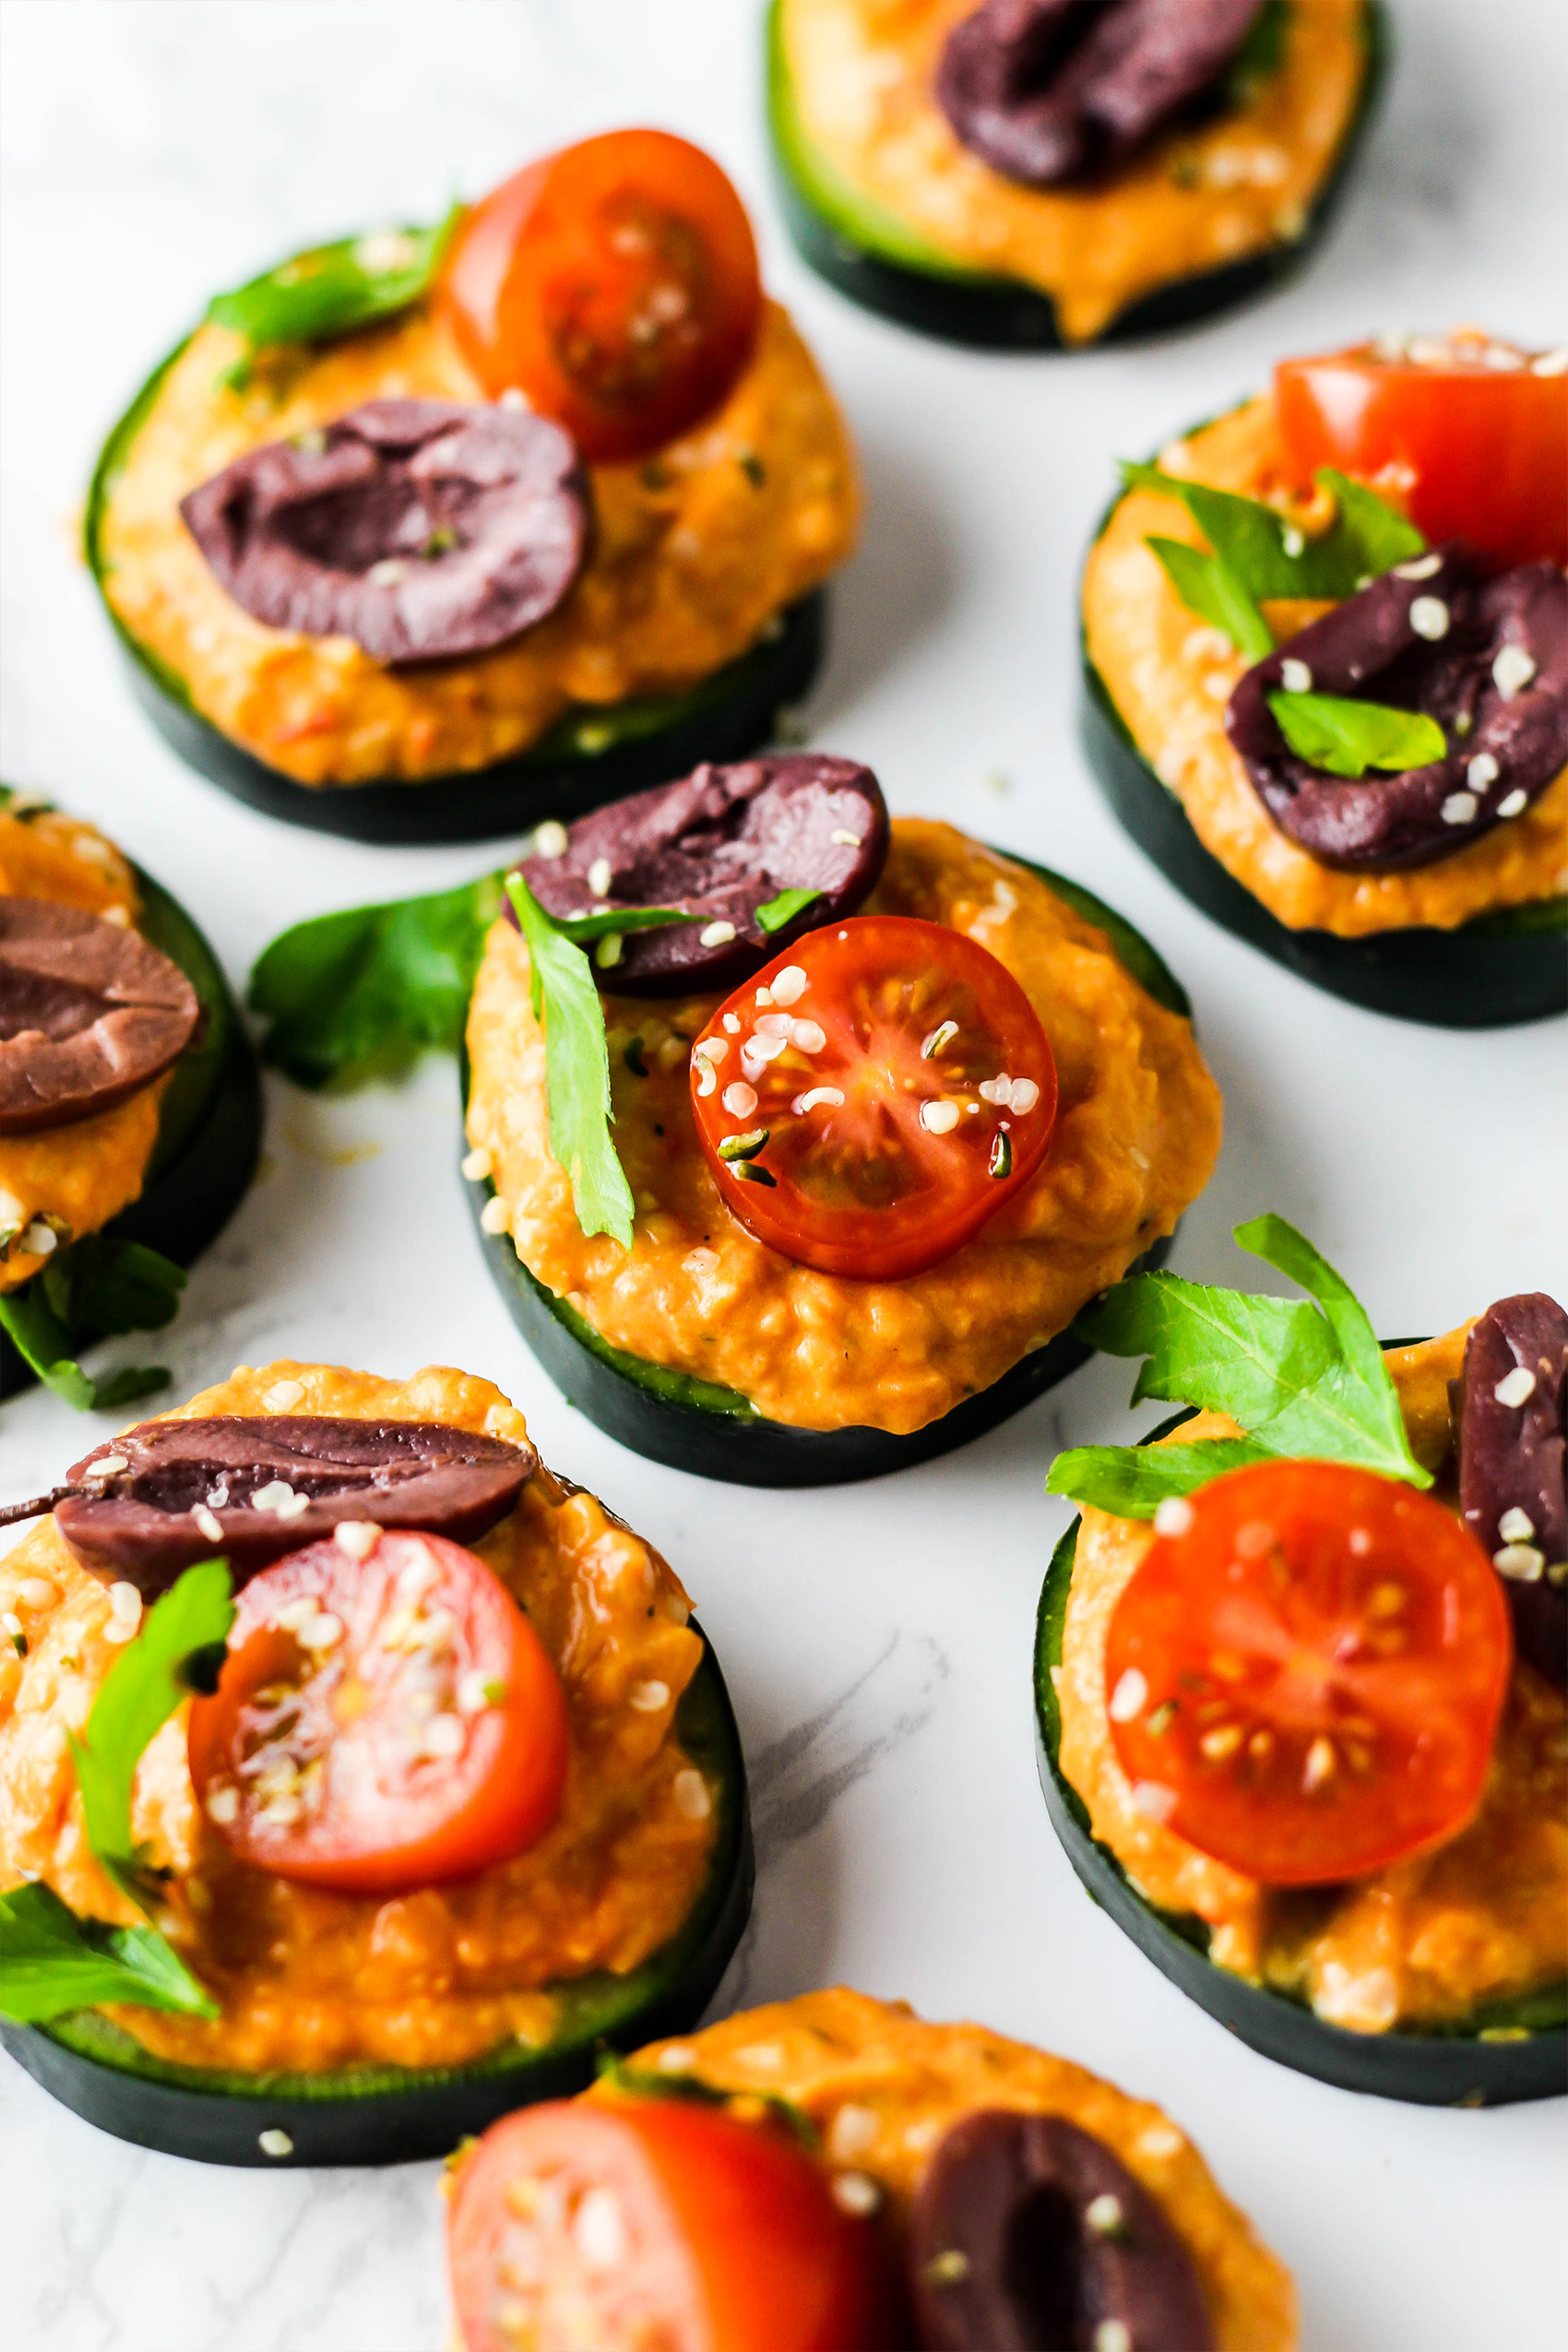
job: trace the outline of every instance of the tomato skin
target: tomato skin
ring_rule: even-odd
[[[1511,1620],[1499,1579],[1484,1552],[1454,1515],[1425,1493],[1368,1471],[1335,1463],[1279,1460],[1231,1471],[1188,1497],[1190,1526],[1156,1539],[1121,1596],[1109,1628],[1105,1687],[1115,1749],[1142,1809],[1201,1850],[1265,1885],[1323,1884],[1357,1877],[1457,1835],[1479,1805],[1513,1663]]]
[[[193,1701],[187,1742],[192,1777],[209,1821],[240,1859],[270,1874],[349,1893],[393,1894],[467,1875],[531,1847],[557,1816],[564,1789],[570,1743],[565,1702],[554,1667],[526,1617],[497,1577],[472,1553],[443,1538],[385,1532],[362,1560],[330,1538],[279,1560],[243,1587],[217,1693]],[[451,1723],[450,1748],[424,1748],[432,1722]],[[257,1758],[277,1793],[257,1795]]]
[[[778,2129],[742,2122],[725,2110],[678,2100],[594,2097],[534,2107],[505,2118],[486,2132],[457,2170],[447,2217],[449,2273],[465,2352],[514,2352],[517,2344],[568,2342],[565,2316],[588,2307],[604,2343],[656,2342],[663,2352],[888,2352],[892,2340],[886,2263],[874,2226],[838,2210],[821,2169]],[[517,2306],[511,2333],[502,2323],[508,2297]]]
[[[1280,431],[1300,487],[1308,490],[1317,468],[1329,466],[1389,492],[1432,544],[1461,537],[1499,570],[1536,560],[1568,564],[1568,375],[1537,376],[1528,366],[1499,371],[1460,355],[1488,348],[1461,341],[1450,347],[1451,363],[1420,364],[1381,357],[1368,346],[1324,357],[1287,360],[1275,370],[1275,398]]]
[[[1006,968],[980,944],[944,924],[907,917],[859,916],[798,939],[716,1010],[693,1047],[690,1083],[699,1142],[727,1208],[759,1240],[815,1270],[853,1278],[895,1279],[922,1271],[954,1253],[1028,1182],[1045,1158],[1054,1120],[1058,1082],[1050,1043],[1029,1000]],[[769,1140],[744,1162],[725,1159],[720,1146],[766,1127]],[[760,1063],[750,1051],[781,1017],[790,1030],[785,1047]],[[1005,1104],[981,1095],[1006,1077],[1030,1093]],[[956,1105],[955,1123],[933,1131],[925,1123],[940,1105]],[[775,1001],[774,982],[798,971],[806,984]],[[740,1175],[741,1164],[763,1170],[771,1185]],[[837,1102],[806,1099],[823,1087],[842,1098]],[[946,1026],[955,1033],[928,1054],[924,1051]]]
[[[661,131],[630,130],[603,135],[547,156],[516,174],[478,204],[461,229],[443,272],[439,297],[464,354],[492,398],[518,386],[539,411],[566,427],[589,460],[613,464],[644,456],[697,422],[724,399],[754,350],[763,309],[755,244],[744,208],[724,172],[702,149]]]

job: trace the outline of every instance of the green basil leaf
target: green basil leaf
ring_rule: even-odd
[[[1265,659],[1275,647],[1272,634],[1255,602],[1229,564],[1221,557],[1194,549],[1185,542],[1153,535],[1146,541],[1159,560],[1184,606],[1222,631],[1251,663]]]
[[[1273,692],[1265,696],[1290,750],[1320,769],[1343,778],[1360,778],[1369,767],[1405,772],[1445,758],[1448,747],[1443,731],[1431,717],[1373,703],[1314,693]]]
[[[546,917],[561,936],[577,944],[591,944],[608,935],[623,935],[634,932],[705,922],[708,918],[672,908],[640,907],[608,909],[603,912],[570,918]]]
[[[1047,1477],[1046,1490],[1123,1517],[1150,1520],[1160,1502],[1170,1496],[1183,1496],[1226,1472],[1275,1457],[1270,1449],[1247,1440],[1216,1439],[1181,1444],[1081,1447],[1058,1455]]]
[[[769,934],[784,927],[804,909],[825,895],[822,891],[799,888],[787,888],[766,903],[758,907],[756,916],[759,926]]]
[[[88,1337],[102,1336],[104,1327],[76,1321],[77,1306],[71,1261],[89,1245],[86,1241],[56,1253],[48,1267],[15,1290],[0,1295],[0,1324],[36,1376],[74,1410],[106,1409],[169,1386],[171,1376],[165,1368],[127,1367],[99,1384],[76,1361],[76,1350]],[[125,1284],[118,1284],[114,1272],[118,1252],[134,1250],[137,1244],[106,1244],[117,1255],[108,1259],[101,1295],[123,1313],[133,1296],[154,1296],[160,1303],[168,1299],[167,1288],[144,1281],[134,1267]],[[135,1322],[114,1322],[110,1331],[145,1327]],[[157,1313],[154,1327],[171,1319],[168,1313]],[[142,1253],[160,1265],[168,1265],[150,1251]]]
[[[0,1895],[0,2014],[20,2024],[35,2024],[84,2008],[115,2001],[212,2018],[220,2012],[163,1937],[149,1926],[117,1927],[77,1917],[46,1884],[36,1882]]]
[[[1425,552],[1427,543],[1421,531],[1365,485],[1332,468],[1318,469],[1313,480],[1335,497],[1338,513],[1331,533],[1315,544],[1335,547],[1347,570],[1354,573],[1348,594],[1405,561]]]
[[[607,1232],[629,1251],[633,1237],[634,1199],[609,1132],[612,1117],[608,1053],[602,1006],[588,958],[540,907],[517,872],[505,881],[530,959],[530,995],[536,1019],[542,1015],[545,1035],[547,1112],[550,1149],[571,1182],[575,1211],[585,1237]]]
[[[65,1259],[70,1272],[70,1319],[75,1329],[106,1336],[163,1328],[174,1319],[188,1277],[185,1269],[143,1244],[99,1234],[84,1238],[60,1255]],[[100,1403],[106,1401],[106,1391],[101,1388]]]
[[[464,208],[455,203],[441,222],[430,229],[377,232],[319,247],[288,260],[236,290],[215,297],[208,307],[207,320],[244,335],[251,350],[278,344],[320,342],[397,314],[422,295],[434,280]]]

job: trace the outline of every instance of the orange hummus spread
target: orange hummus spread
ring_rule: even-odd
[[[483,1154],[522,1263],[616,1348],[738,1392],[769,1419],[811,1430],[865,1425],[904,1433],[926,1426],[1063,1330],[1081,1306],[1166,1233],[1206,1182],[1218,1150],[1221,1103],[1185,1020],[1158,1005],[1118,963],[1106,939],[1028,872],[943,823],[898,819],[884,875],[863,909],[944,921],[990,949],[1022,985],[1041,1019],[1056,1057],[1060,1092],[1056,1124],[1044,1166],[967,1244],[925,1272],[896,1281],[848,1280],[797,1265],[752,1237],[725,1209],[699,1147],[689,1092],[690,1047],[720,999],[605,999],[617,1144],[636,1203],[633,1249],[580,1232],[566,1175],[548,1151],[543,1030],[530,1011],[527,948],[507,921],[492,928],[470,1006],[469,1141]],[[625,1047],[640,1037],[646,1078],[627,1068]]]
[[[222,2008],[215,2022],[123,2006],[108,2013],[160,2057],[199,2067],[315,2071],[369,2061],[420,2067],[462,2064],[509,2040],[545,2042],[556,2013],[552,1984],[600,1969],[629,1972],[676,1934],[698,1898],[716,1834],[713,1795],[676,1738],[674,1711],[703,1655],[680,1584],[656,1551],[540,1467],[512,1515],[472,1547],[521,1601],[564,1680],[572,1738],[566,1795],[556,1823],[528,1852],[461,1882],[386,1899],[327,1893],[245,1869],[199,1817],[187,1764],[184,1705],[148,1745],[136,1778],[132,1828],[156,1866],[172,1870],[166,1930]],[[0,1560],[0,1594],[25,1628],[27,1657],[0,1656],[0,1887],[41,1877],[78,1914],[129,1923],[137,1917],[88,1849],[69,1750],[115,1657],[105,1586],[77,1565],[50,1518]],[[338,1368],[285,1361],[236,1372],[168,1418],[285,1412],[442,1422],[523,1443],[524,1419],[492,1384],[445,1367],[427,1368],[402,1384]]]
[[[968,2114],[996,2108],[1065,2118],[1109,2146],[1160,2206],[1184,2243],[1207,2306],[1218,2352],[1289,2352],[1297,2339],[1294,2287],[1289,2275],[1255,2236],[1247,2219],[1221,2192],[1197,2150],[1154,2104],[1134,2099],[1081,2067],[972,2024],[927,2024],[902,2002],[885,2002],[842,1987],[741,2013],[678,2042],[664,2042],[639,2052],[631,2063],[746,2097],[779,2097],[803,2110],[818,2129],[826,2162],[868,2176],[880,2187],[900,2226],[932,2153],[945,2132]],[[588,2096],[615,2097],[607,2084]]]
[[[1104,1687],[1106,1637],[1116,1603],[1153,1539],[1148,1526],[1087,1508],[1083,1512],[1056,1683],[1062,1720],[1061,1767],[1089,1810],[1094,1835],[1112,1851],[1148,1902],[1164,1910],[1194,1914],[1211,1929],[1210,1959],[1243,1977],[1306,2000],[1329,2023],[1361,2032],[1437,2026],[1562,1978],[1568,1956],[1568,1705],[1526,1663],[1517,1662],[1479,1812],[1455,1839],[1344,1886],[1307,1890],[1269,1890],[1205,1855],[1136,1810],[1112,1745]],[[1447,1383],[1460,1374],[1467,1324],[1438,1339],[1390,1352],[1388,1359],[1418,1458],[1440,1475],[1437,1495],[1455,1509]],[[1228,1417],[1206,1412],[1181,1427],[1180,1442],[1241,1433]]]
[[[976,0],[780,0],[779,36],[804,138],[844,186],[847,206],[861,204],[884,231],[886,249],[911,264],[1012,277],[1052,297],[1063,339],[1076,344],[1099,335],[1123,309],[1155,289],[1299,240],[1352,124],[1368,72],[1364,0],[1291,0],[1278,70],[1257,78],[1243,104],[1202,125],[1173,126],[1156,136],[1134,162],[1100,185],[1038,190],[1009,181],[960,144],[932,92],[941,51],[955,24],[972,12]]]
[[[139,644],[183,682],[197,709],[232,740],[303,785],[349,785],[389,777],[414,781],[527,752],[570,711],[579,714],[576,748],[596,750],[592,712],[631,698],[682,695],[743,654],[845,559],[853,540],[859,502],[849,440],[829,391],[783,309],[766,304],[754,354],[719,410],[647,461],[591,468],[594,543],[588,563],[561,607],[517,637],[479,656],[397,669],[379,664],[346,636],[314,637],[266,626],[232,601],[208,569],[177,509],[183,495],[255,446],[326,425],[371,398],[401,397],[473,403],[485,399],[444,321],[421,303],[386,325],[315,348],[285,346],[259,353],[244,391],[220,380],[242,349],[240,337],[215,325],[199,327],[172,363],[110,482],[100,538],[104,592],[117,619]]]
[[[172,1073],[166,1073],[110,1111],[67,1126],[0,1136],[0,1293],[18,1288],[47,1263],[47,1254],[20,1247],[20,1236],[38,1220],[48,1223],[59,1244],[96,1230],[139,1196],[157,1139],[160,1104]],[[43,898],[130,925],[140,910],[131,866],[119,850],[94,828],[54,810],[22,805],[22,814],[0,804],[0,896]]]
[[[1224,731],[1224,709],[1248,663],[1222,632],[1204,624],[1183,605],[1146,539],[1153,533],[1203,546],[1203,534],[1177,499],[1139,488],[1119,501],[1086,566],[1083,604],[1086,651],[1144,758],[1178,799],[1204,846],[1284,925],[1355,937],[1414,925],[1450,930],[1478,916],[1552,897],[1568,887],[1568,769],[1517,818],[1497,826],[1476,842],[1429,865],[1395,872],[1341,872],[1320,862],[1277,828]],[[1164,471],[1275,505],[1310,529],[1328,520],[1327,501],[1294,502],[1271,397],[1265,395],[1160,451]],[[1292,602],[1265,606],[1277,641],[1294,633],[1330,606]]]

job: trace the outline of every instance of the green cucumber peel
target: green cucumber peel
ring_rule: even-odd
[[[1369,767],[1405,772],[1445,759],[1448,748],[1442,728],[1426,714],[1313,692],[1274,691],[1265,698],[1290,750],[1319,769],[1342,778],[1360,778]]]

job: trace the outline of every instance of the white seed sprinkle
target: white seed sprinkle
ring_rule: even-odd
[[[613,876],[612,865],[608,857],[600,856],[590,864],[588,873],[588,886],[594,898],[604,898],[610,894]]]
[[[1138,1147],[1132,1145],[1129,1148],[1129,1156],[1136,1166],[1146,1172],[1153,1166],[1150,1158]]]
[[[1515,789],[1499,803],[1496,814],[1503,819],[1513,819],[1523,813],[1527,803],[1527,795],[1523,789]]]
[[[503,390],[499,398],[498,405],[505,410],[515,411],[530,411],[532,403],[520,386],[511,386]]]
[[[510,1218],[508,1204],[497,1194],[485,1204],[481,1214],[480,1221],[482,1231],[493,1237],[508,1231]]]
[[[1469,823],[1474,819],[1479,804],[1476,795],[1472,791],[1463,790],[1446,796],[1442,804],[1441,814],[1443,822],[1451,826]]]
[[[607,969],[618,965],[622,959],[624,945],[624,935],[618,932],[609,932],[600,939],[595,947],[595,962],[598,968]]]
[[[826,1033],[819,1024],[808,1019],[796,1019],[791,1026],[790,1038],[797,1050],[808,1055],[822,1051],[826,1043]]]
[[[1139,2136],[1136,2145],[1137,2153],[1151,2160],[1169,2160],[1181,2153],[1183,2144],[1182,2135],[1170,2124],[1162,2122],[1148,2126]]]
[[[305,1594],[293,1598],[279,1608],[273,1620],[274,1624],[285,1631],[297,1633],[320,1612],[320,1602],[315,1594]]]
[[[1408,581],[1420,581],[1433,576],[1441,568],[1443,560],[1439,552],[1430,552],[1394,567],[1394,576]]]
[[[402,584],[407,573],[407,564],[396,558],[386,558],[370,566],[364,576],[368,584],[377,588],[391,588]]]
[[[791,1105],[793,1115],[802,1116],[819,1107],[839,1108],[843,1106],[846,1098],[840,1089],[826,1086],[809,1089],[795,1098]]]
[[[699,943],[706,947],[719,946],[734,940],[737,934],[735,925],[728,921],[720,920],[707,924],[699,933]]]
[[[240,1802],[239,1792],[232,1782],[216,1782],[208,1788],[205,1803],[205,1810],[211,1820],[220,1825],[232,1823],[238,1816]]]
[[[835,2203],[842,2212],[854,2216],[865,2216],[875,2211],[881,2202],[882,2193],[879,2185],[868,2175],[855,2170],[836,2173],[831,2181],[831,2193]]]
[[[1522,1543],[1508,1543],[1492,1554],[1493,1565],[1502,1575],[1512,1581],[1533,1583],[1539,1580],[1545,1569],[1544,1552],[1533,1546]]]
[[[759,985],[755,992],[755,1003],[758,1007],[772,1006],[774,1000],[771,990],[766,985]]]
[[[221,1526],[214,1512],[206,1503],[196,1505],[191,1514],[199,1531],[208,1541],[216,1544],[221,1542],[223,1536]]]
[[[1537,1375],[1526,1366],[1516,1366],[1495,1385],[1493,1393],[1496,1401],[1507,1408],[1522,1408],[1535,1392]]]
[[[36,1219],[29,1225],[19,1239],[22,1253],[37,1256],[49,1256],[57,1248],[58,1237],[51,1227]]]
[[[862,845],[861,837],[846,829],[836,829],[830,835],[830,840],[834,845],[858,849]]]
[[[1169,1495],[1161,1499],[1154,1513],[1153,1523],[1157,1534],[1167,1538],[1179,1538],[1188,1533],[1194,1525],[1195,1515],[1193,1505],[1186,1498],[1176,1495]]]
[[[1109,2318],[1098,2322],[1093,2341],[1094,2352],[1133,2352],[1134,2340],[1130,2330],[1125,2322],[1117,2318]]]
[[[264,1393],[262,1400],[268,1411],[281,1414],[291,1412],[305,1395],[303,1383],[291,1379],[285,1379],[275,1384]]]
[[[1229,672],[1215,671],[1203,679],[1203,690],[1207,697],[1217,703],[1227,703],[1232,689],[1232,680]]]
[[[14,1610],[7,1610],[0,1613],[0,1629],[14,1640],[20,1639],[23,1630],[20,1618]]]
[[[479,1146],[466,1155],[461,1164],[462,1176],[469,1182],[481,1182],[491,1176],[493,1166],[492,1155],[488,1147]]]
[[[1159,1823],[1167,1822],[1175,1811],[1178,1800],[1176,1791],[1166,1785],[1146,1780],[1135,1783],[1131,1791],[1134,1808],[1145,1817]]]
[[[1442,599],[1428,596],[1416,598],[1409,608],[1409,624],[1418,636],[1429,642],[1439,642],[1447,633],[1450,625],[1450,609]]]
[[[1313,687],[1313,674],[1309,666],[1300,659],[1291,657],[1285,659],[1281,664],[1280,682],[1284,691],[1290,693],[1310,693]]]
[[[1281,540],[1282,549],[1287,557],[1293,560],[1304,552],[1305,541],[1304,535],[1297,527],[1289,525],[1282,529]],[[1308,691],[1304,688],[1299,691]]]
[[[748,1119],[756,1110],[758,1099],[754,1087],[738,1079],[726,1087],[721,1099],[723,1108],[732,1116],[739,1119]]]
[[[636,1711],[648,1713],[659,1712],[669,1703],[670,1692],[668,1684],[661,1681],[650,1680],[635,1684],[628,1694],[630,1706]]]
[[[1500,694],[1505,701],[1510,700],[1535,678],[1538,664],[1522,645],[1511,642],[1504,645],[1494,659],[1491,674]]]
[[[127,1622],[133,1627],[139,1621],[143,1606],[143,1598],[137,1587],[128,1581],[116,1581],[109,1586],[109,1598],[112,1615],[115,1620]]]
[[[957,1103],[944,1098],[922,1102],[920,1112],[920,1123],[929,1132],[939,1135],[951,1133],[958,1123],[961,1113]]]
[[[89,1466],[87,1476],[93,1479],[106,1478],[125,1471],[128,1467],[128,1459],[125,1455],[112,1452],[104,1455]]]
[[[1483,791],[1498,778],[1500,771],[1499,763],[1491,754],[1483,752],[1476,754],[1469,762],[1467,768],[1467,781],[1471,790],[1479,793]]]
[[[434,1715],[426,1725],[421,1741],[421,1752],[430,1758],[445,1760],[456,1757],[464,1748],[466,1735],[462,1722],[456,1714],[444,1711]]]
[[[351,1559],[361,1563],[369,1557],[380,1539],[381,1529],[375,1523],[357,1520],[339,1521],[334,1530],[334,1542]]]
[[[1332,1742],[1326,1737],[1319,1736],[1310,1745],[1304,1765],[1302,1786],[1306,1793],[1313,1793],[1327,1784],[1334,1776],[1337,1767],[1337,1757]]]
[[[699,1246],[688,1252],[682,1261],[683,1269],[698,1280],[707,1280],[718,1271],[720,1262],[718,1253],[707,1247]]]
[[[1026,1076],[1012,1080],[1009,1096],[1009,1106],[1016,1115],[1026,1115],[1036,1107],[1039,1099],[1040,1090],[1037,1083]]]
[[[1372,1548],[1372,1539],[1369,1530],[1359,1526],[1350,1528],[1348,1538],[1348,1546],[1353,1556],[1361,1557],[1369,1555]]]
[[[53,1607],[59,1598],[58,1587],[49,1578],[34,1576],[22,1579],[17,1588],[17,1599],[27,1609],[38,1610]]]
[[[726,1057],[730,1049],[730,1041],[727,1037],[710,1036],[699,1039],[693,1049],[694,1059],[717,1064],[721,1063]]]
[[[981,1098],[1000,1108],[1010,1106],[1012,1080],[1004,1071],[992,1079],[980,1082],[977,1090]]]
[[[342,1621],[332,1612],[322,1611],[313,1617],[299,1629],[298,1638],[302,1645],[313,1652],[322,1653],[333,1647],[342,1639],[344,1631]]]
[[[536,828],[532,841],[533,853],[538,857],[553,861],[564,856],[569,846],[569,837],[565,826],[557,821],[548,819]]]
[[[878,2137],[881,2123],[875,2110],[854,2102],[846,2102],[835,2114],[827,2134],[828,2154],[837,2164],[848,2164],[865,2154]]]
[[[1512,1506],[1503,1514],[1498,1524],[1498,1532],[1506,1544],[1527,1544],[1535,1534],[1535,1526],[1527,1512],[1517,1506]]]
[[[1122,2230],[1124,2225],[1124,2215],[1121,2201],[1110,2192],[1095,2196],[1084,2209],[1084,2221],[1096,2235],[1111,2236]]]
[[[734,1036],[739,1034],[742,1025],[739,1016],[732,1013],[727,1013],[722,1017],[722,1027],[728,1035]]]
[[[283,1479],[272,1479],[258,1487],[249,1499],[253,1509],[267,1513],[274,1513],[294,1499],[294,1490]]]
[[[461,1716],[469,1716],[481,1713],[494,1701],[495,1685],[482,1668],[475,1667],[466,1670],[458,1680],[455,1695],[457,1711]]]
[[[1108,1710],[1111,1719],[1118,1723],[1131,1722],[1141,1713],[1148,1698],[1148,1685],[1143,1673],[1135,1668],[1128,1668],[1121,1675],[1110,1700]]]
[[[757,1039],[767,1038],[787,1040],[793,1025],[788,1013],[769,1012],[758,1016],[755,1024],[755,1035]]]
[[[656,2071],[666,2074],[678,2075],[692,2073],[697,2062],[697,2052],[689,2045],[676,2043],[670,2045],[659,2052],[655,2061]]]
[[[573,2227],[573,2235],[578,2256],[589,2272],[606,2272],[615,2269],[624,2261],[628,2249],[628,2237],[619,2198],[608,2187],[597,2186],[588,2190],[580,2202]]]
[[[686,1818],[695,1821],[707,1818],[711,1811],[711,1800],[707,1784],[701,1773],[695,1768],[686,1768],[676,1774],[673,1784],[673,1793],[677,1808]]]
[[[709,1098],[716,1091],[717,1082],[715,1072],[707,1060],[701,1060],[695,1063],[696,1074],[696,1091],[699,1098]]]
[[[1568,374],[1568,346],[1539,355],[1531,362],[1530,373],[1538,377],[1553,377]]]
[[[258,2137],[258,2144],[263,2153],[270,2157],[279,2158],[292,2155],[294,2144],[290,2134],[280,2128],[273,2127],[261,2132]]]
[[[804,968],[797,965],[790,965],[781,968],[771,984],[771,997],[775,1004],[787,1007],[797,1003],[809,985],[808,976]]]

